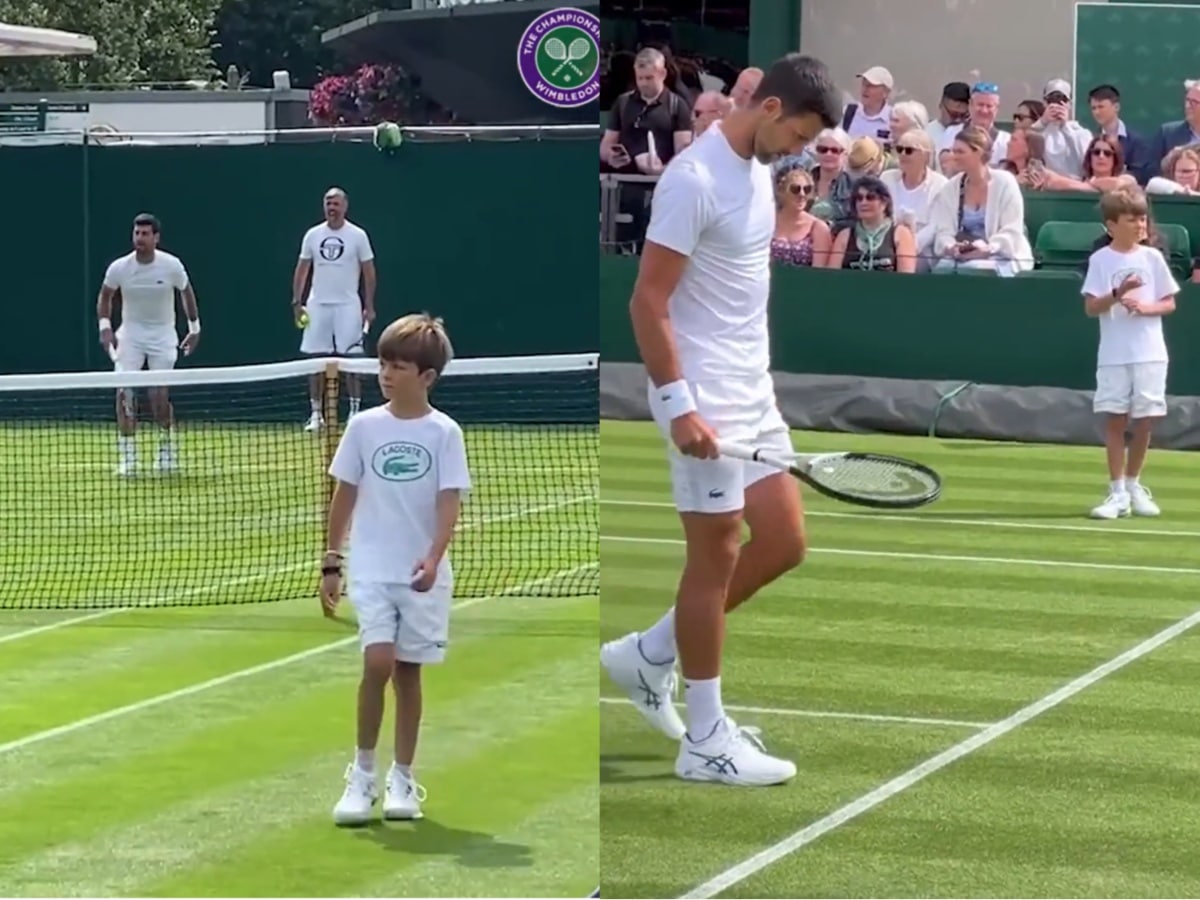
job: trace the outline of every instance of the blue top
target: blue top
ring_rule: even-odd
[[[981,207],[977,208],[963,207],[961,229],[971,240],[986,240],[985,209]]]

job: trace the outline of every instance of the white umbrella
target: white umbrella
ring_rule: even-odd
[[[95,39],[90,36],[52,29],[18,26],[0,23],[0,57],[19,58],[54,56],[88,55],[95,54],[97,47]]]

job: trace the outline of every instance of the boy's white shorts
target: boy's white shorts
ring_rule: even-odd
[[[1099,366],[1096,375],[1096,388],[1093,404],[1094,412],[1128,416],[1133,419],[1165,416],[1167,412],[1166,391],[1168,364],[1164,362],[1143,363]]]
[[[448,585],[436,584],[428,592],[418,592],[409,585],[358,581],[349,585],[349,599],[356,612],[362,649],[374,644],[386,643],[394,646],[396,661],[420,664],[440,663],[445,659],[453,589]]]

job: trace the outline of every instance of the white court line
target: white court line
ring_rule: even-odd
[[[833,830],[904,791],[936,772],[996,740],[1073,697],[1086,689],[1200,624],[1199,610],[1008,717],[938,754],[761,852],[730,868],[684,894],[682,898],[711,898],[748,878],[781,859],[794,853]]]
[[[259,674],[284,667],[359,641],[359,636],[355,634],[287,656],[233,672],[166,693],[154,696],[1,744],[0,755],[91,727],[127,715],[190,696]],[[453,604],[452,609],[461,610],[502,596],[518,596],[537,586],[573,575],[597,566],[597,563],[589,563],[523,583],[496,595],[469,599]]]
[[[1200,538],[1200,531],[1188,531],[1138,528],[1122,529],[1118,526],[1113,527],[1030,522],[1015,522],[980,519],[960,519],[930,515],[911,515],[892,513],[854,513],[818,510],[805,510],[805,517],[814,517],[869,520],[875,522],[893,521],[897,522],[1035,530],[1094,533],[1122,536],[1151,536]],[[600,499],[602,505],[675,509],[675,505],[667,502],[614,499]]]
[[[733,705],[725,705],[724,710],[755,715],[782,716],[860,721],[876,723],[958,727],[980,730],[990,727],[991,723],[946,719],[813,710],[788,708],[779,708]],[[604,704],[621,704],[633,706],[633,701],[627,698],[600,696],[600,702]],[[675,707],[683,708],[686,704],[676,702]]]
[[[174,602],[261,580],[315,566],[313,562],[304,562],[270,570],[163,597],[146,604],[116,607],[69,618],[0,636],[0,644],[99,619],[140,609],[160,608]],[[586,494],[555,503],[534,507],[495,517],[473,520],[456,529],[456,534],[483,526],[534,515],[596,499],[594,494]]]
[[[1158,566],[1127,564],[1113,564],[1027,558],[1017,558],[909,552],[863,550],[839,548],[811,547],[808,553],[930,561],[961,562],[1003,565],[1020,565],[1105,571],[1120,571],[1163,574],[1200,575],[1200,568]],[[681,545],[685,543],[682,539],[652,538],[601,534],[600,541],[669,545]]]

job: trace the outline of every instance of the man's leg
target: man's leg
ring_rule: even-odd
[[[363,314],[360,307],[347,304],[336,308],[335,345],[345,357],[362,357],[364,350]],[[361,377],[347,371],[342,378],[349,401],[348,419],[360,412],[361,406],[362,388]]]
[[[120,476],[133,476],[136,472],[137,462],[136,449],[137,403],[136,388],[118,388],[116,402],[118,429],[118,462],[115,473]],[[146,357],[136,339],[130,337],[127,329],[123,325],[117,332],[117,356],[114,366],[116,372],[140,371],[146,361]]]
[[[160,443],[156,466],[159,471],[168,472],[176,469],[175,423],[173,407],[169,399],[169,389],[164,386],[155,386],[148,391],[153,418],[160,428]],[[153,371],[169,371],[174,369],[178,358],[177,336],[173,328],[156,342],[157,346],[147,357],[147,367]]]
[[[334,349],[333,345],[334,337],[333,324],[329,306],[313,305],[309,310],[309,321],[303,332],[300,348],[300,353],[304,356],[310,358],[332,355]],[[313,373],[309,378],[310,415],[306,422],[305,431],[313,432],[319,430],[323,425],[324,383],[323,373]]]

